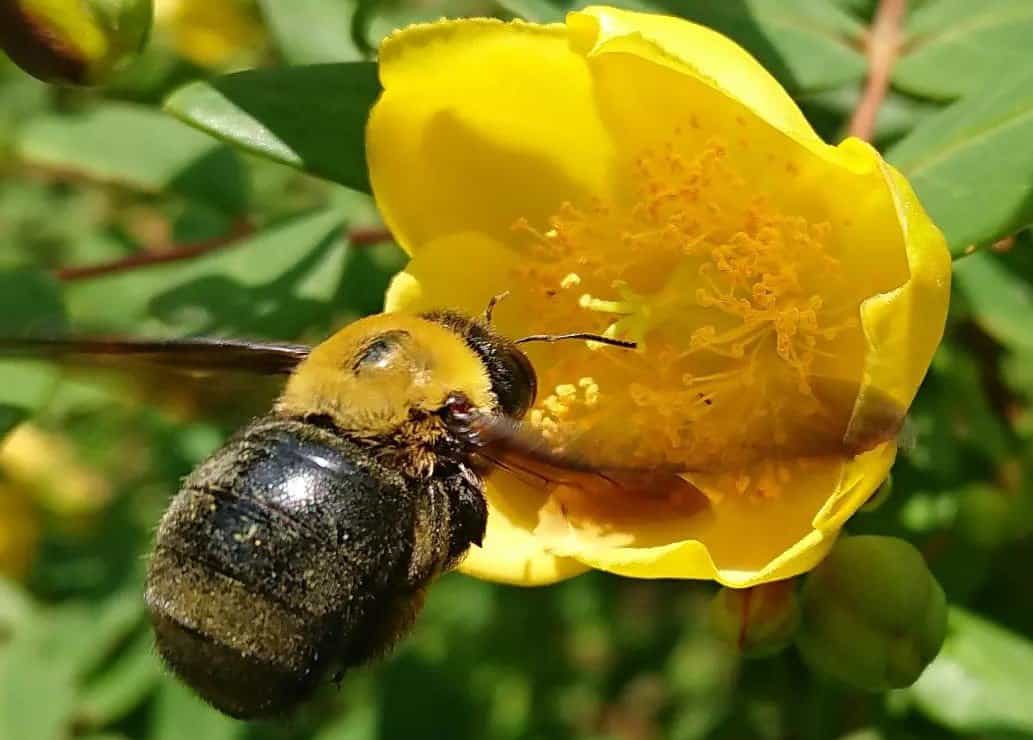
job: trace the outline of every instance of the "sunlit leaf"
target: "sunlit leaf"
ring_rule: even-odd
[[[33,620],[22,622],[9,641],[0,650],[0,738],[30,738],[44,740],[56,740],[67,735],[75,700],[75,688],[72,672],[60,653],[54,651],[50,642],[49,621],[39,613]]]
[[[167,110],[187,123],[240,148],[298,168],[363,192],[370,192],[365,157],[364,133],[369,110],[380,91],[375,63],[354,62],[261,70],[250,70],[187,85],[168,98],[165,104]]]
[[[950,99],[1000,84],[1001,80],[1016,76],[1033,65],[1033,4],[1027,0],[983,0],[975,4],[969,0],[941,0],[925,4],[913,13],[906,29],[905,52],[894,67],[893,82],[900,89],[931,98]]]
[[[60,172],[152,193],[173,192],[214,206],[231,213],[243,212],[247,204],[247,179],[239,158],[231,149],[152,109],[125,104],[108,102],[77,113],[53,113],[37,117],[23,126],[15,145],[19,156],[30,163]]]
[[[953,608],[950,613],[947,639],[940,654],[910,691],[920,709],[939,724],[958,732],[976,732],[1010,730],[1033,732],[1033,705],[1030,701],[1029,687],[1033,677],[1033,643],[1020,635],[1010,632],[961,608]]]
[[[151,740],[183,740],[185,728],[189,728],[189,737],[207,740],[236,740],[243,737],[248,725],[214,711],[181,683],[170,678],[162,683],[158,691],[153,713],[150,731],[147,736]]]
[[[153,637],[149,630],[141,630],[138,635],[117,658],[114,662],[85,686],[78,701],[75,713],[78,724],[88,727],[102,727],[121,719],[140,705],[153,690],[162,675],[160,662],[154,650]]]
[[[912,182],[923,204],[943,231],[954,254],[961,254],[968,246],[988,244],[1033,222],[1033,76],[1027,75],[1020,79],[1002,81],[964,99],[920,123],[913,132],[887,152],[887,156]]]
[[[238,243],[202,257],[71,283],[65,291],[71,322],[78,330],[121,331],[138,335],[211,334],[250,338],[271,337],[292,338],[316,324],[327,324],[333,314],[331,300],[339,288],[345,265],[346,246],[340,233],[344,218],[338,211],[327,209],[288,219]]]

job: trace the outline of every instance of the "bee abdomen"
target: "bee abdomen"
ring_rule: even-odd
[[[255,422],[198,468],[171,504],[160,525],[148,579],[147,600],[154,624],[158,649],[170,667],[216,707],[239,718],[275,714],[302,700],[334,664],[355,652],[354,638],[369,634],[370,600],[395,597],[390,584],[403,582],[410,559],[413,519],[412,492],[395,476],[366,459],[354,443],[302,423],[273,417]]]
[[[169,548],[158,547],[152,560],[147,600],[155,632],[157,648],[169,666],[208,701],[225,713],[242,718],[278,713],[306,696],[325,672],[331,655],[333,628],[327,620],[300,613],[268,597],[249,590],[248,586]],[[227,628],[231,625],[247,625],[242,629]]]

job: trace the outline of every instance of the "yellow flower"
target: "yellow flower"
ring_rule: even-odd
[[[21,578],[27,573],[35,554],[39,531],[38,518],[29,498],[25,492],[5,481],[0,481],[0,577]]]
[[[372,182],[385,221],[413,259],[386,296],[389,312],[454,307],[477,315],[493,294],[511,291],[496,313],[496,326],[509,336],[562,331],[594,331],[639,341],[640,351],[597,349],[585,344],[529,345],[543,393],[528,419],[558,443],[591,428],[596,452],[623,463],[663,460],[683,467],[695,491],[655,491],[634,496],[591,494],[563,487],[543,492],[499,470],[488,479],[489,523],[484,547],[474,548],[461,569],[475,576],[517,584],[545,584],[594,568],[635,577],[706,578],[739,588],[808,571],[826,554],[841,526],[886,477],[897,451],[893,432],[911,401],[942,335],[949,292],[950,261],[942,236],[925,214],[907,182],[868,145],[852,138],[835,147],[822,143],[786,92],[753,58],[725,37],[684,20],[599,7],[569,14],[565,24],[542,25],[474,19],[415,26],[391,35],[380,51],[383,96],[372,111],[366,139]],[[803,457],[789,452],[809,442],[837,441],[836,453]]]
[[[253,3],[246,0],[155,0],[155,24],[159,34],[167,38],[172,47],[185,58],[201,66],[210,67],[223,67],[253,55],[264,48],[265,32]]]

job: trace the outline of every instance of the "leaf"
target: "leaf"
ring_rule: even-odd
[[[0,336],[23,336],[27,334],[45,334],[58,332],[64,327],[64,309],[59,287],[55,280],[41,271],[21,269],[0,272]],[[28,415],[44,405],[55,387],[57,376],[55,369],[43,363],[19,360],[0,360],[0,437]]]
[[[1033,4],[1027,0],[987,0],[977,3],[966,0],[941,0],[927,4],[911,14],[906,31],[906,51],[894,67],[893,82],[898,88],[922,96],[940,99],[953,99],[997,84],[1033,66]]]
[[[293,0],[286,2],[279,0],[259,0],[263,15],[270,30],[286,61],[293,65],[357,61],[363,59],[363,55],[351,35],[352,19],[355,13],[356,0]]]
[[[74,602],[53,613],[55,649],[62,654],[64,663],[79,680],[96,671],[105,659],[143,622],[143,606],[138,593],[134,592],[115,595],[99,604]],[[81,635],[87,632],[91,635],[91,640],[82,640]]]
[[[918,708],[936,722],[956,732],[986,732],[1008,730],[1033,732],[1033,705],[1030,701],[1029,685],[1033,677],[1033,643],[965,610],[955,607],[950,610],[947,639],[940,654],[910,690]]]
[[[162,675],[159,661],[153,647],[153,638],[149,630],[141,630],[136,638],[111,666],[85,686],[75,709],[77,725],[92,728],[101,728],[121,719],[138,706],[152,691]]]
[[[1012,271],[995,255],[983,252],[974,254],[956,264],[954,272],[955,285],[965,296],[971,308],[974,320],[989,334],[1009,348],[1033,350],[1033,286]]]
[[[63,740],[74,708],[75,692],[72,672],[62,659],[62,655],[54,651],[48,643],[49,621],[40,616],[24,623],[15,632],[13,638],[0,652],[0,738],[31,738],[35,740]]]
[[[887,158],[909,178],[928,212],[944,233],[953,255],[961,255],[968,246],[988,244],[1033,223],[1033,74],[1024,78],[989,87],[958,102],[923,121],[905,138],[887,152]]]
[[[161,683],[155,704],[148,740],[182,740],[186,736],[207,740],[236,740],[243,737],[247,726],[218,712],[206,704],[181,683],[171,678]]]
[[[165,102],[166,110],[189,124],[242,149],[297,168],[362,192],[370,192],[365,156],[364,133],[369,111],[380,91],[376,65],[370,62],[353,62],[264,70],[250,70],[187,85],[173,93]]]
[[[72,323],[79,328],[147,335],[209,334],[250,338],[274,337],[293,338],[316,324],[329,325],[333,315],[332,299],[336,296],[344,270],[347,248],[341,237],[342,215],[337,209],[324,209],[286,220],[232,246],[192,260],[164,264],[70,284],[65,292]]]
[[[715,2],[711,0],[626,0],[612,4],[635,10],[653,10],[677,15],[717,30],[735,40],[749,51],[790,90],[796,92],[823,90],[862,80],[866,72],[866,62],[856,46],[863,33],[863,26],[850,14],[830,3],[816,3],[811,0],[739,0],[735,2]],[[538,22],[561,21],[566,10],[596,4],[589,1],[553,5],[545,0],[500,0],[501,6],[513,13]]]
[[[16,144],[17,154],[32,164],[77,174],[87,178],[152,193],[173,192],[235,214],[244,211],[247,205],[248,185],[243,165],[235,152],[165,115],[141,106],[108,102],[79,113],[46,114],[31,120],[24,125]]]

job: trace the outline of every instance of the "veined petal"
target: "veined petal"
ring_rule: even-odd
[[[562,202],[609,192],[611,140],[596,111],[590,73],[581,56],[570,49],[565,27],[476,19],[415,26],[392,35],[380,49],[380,71],[385,93],[371,111],[367,132],[367,151],[373,189],[384,219],[403,247],[413,253],[436,238],[459,231],[478,231],[504,242],[512,238],[512,226],[521,218],[543,222]]]

